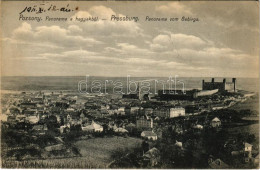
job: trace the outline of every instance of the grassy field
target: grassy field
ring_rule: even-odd
[[[120,137],[111,137],[109,138],[97,138],[82,140],[75,142],[75,144],[80,150],[82,157],[67,158],[57,159],[35,160],[25,161],[2,161],[2,167],[7,168],[59,168],[57,169],[64,168],[74,169],[77,168],[105,168],[114,159],[110,156],[113,152],[119,149],[130,149],[141,145],[142,140],[137,138],[127,137],[128,138]]]
[[[97,138],[85,140],[78,141],[74,144],[80,149],[80,153],[82,154],[82,159],[84,159],[92,163],[103,166],[107,165],[109,162],[113,161],[113,158],[111,158],[111,154],[115,151],[119,149],[126,149],[126,148],[130,149],[137,146],[140,146],[142,141],[141,139],[129,137],[126,138],[122,137],[114,137],[110,138]]]
[[[243,119],[248,120],[259,120],[259,99],[259,95],[254,95],[256,96],[253,96],[244,102],[242,103],[238,103],[231,107],[230,108],[238,111],[242,110],[247,109],[254,111],[257,113],[258,113],[257,115],[253,115],[248,117],[244,117]],[[233,134],[239,133],[243,133],[248,132],[255,135],[258,140],[259,136],[259,123],[255,124],[249,125],[248,126],[236,127],[229,129],[229,132]]]
[[[254,134],[258,140],[259,138],[259,124],[254,124],[245,126],[234,127],[229,129],[229,133],[233,134],[244,133],[249,132],[247,133]]]
[[[89,162],[85,160],[80,157],[77,158],[72,158],[54,159],[38,160],[18,161],[2,161],[1,167],[4,168],[10,168],[14,169],[19,168],[24,168],[43,169],[41,168],[48,169],[54,169],[52,168],[59,169],[80,169],[85,168],[83,169],[100,168],[105,168],[104,166],[90,162]]]
[[[240,102],[236,104],[229,108],[232,109],[237,110],[237,111],[245,109],[249,109],[253,111],[258,111],[259,114],[259,96],[258,94],[254,96],[253,96],[245,101],[245,102],[242,103]]]

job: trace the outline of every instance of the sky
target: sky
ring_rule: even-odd
[[[181,77],[258,77],[259,69],[259,3],[251,1],[245,2],[238,1],[224,2],[210,2],[204,1],[194,2],[190,1],[180,2],[116,2],[112,1],[102,2],[52,2],[45,2],[44,8],[54,5],[58,7],[67,6],[72,9],[79,9],[68,13],[56,11],[39,14],[24,12],[22,16],[29,17],[35,16],[43,18],[42,22],[19,20],[20,12],[27,6],[39,5],[43,2],[11,2],[3,1],[2,6],[2,26],[1,39],[2,45],[1,72],[2,76],[82,76],[86,75],[97,76],[124,77],[128,75],[135,77],[167,77],[177,75]],[[45,21],[45,16],[74,18],[100,17],[98,22],[87,22],[69,21],[65,22]],[[185,17],[199,18],[199,22],[175,21],[160,22],[156,21],[145,21],[146,16],[155,17],[180,18]],[[121,16],[138,17],[140,21],[110,21],[111,15]]]

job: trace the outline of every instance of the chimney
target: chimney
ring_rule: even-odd
[[[214,78],[212,78],[212,83],[214,83]]]
[[[223,82],[224,83],[226,83],[226,79],[224,77]]]

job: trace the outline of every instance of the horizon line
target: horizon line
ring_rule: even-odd
[[[12,75],[2,76],[2,75],[0,76],[1,78],[8,77],[87,77],[85,76],[94,77],[104,77],[119,78],[123,78],[128,76],[136,78],[159,78],[157,77],[164,78],[168,78],[171,76],[133,76],[129,75],[123,76],[104,76],[88,75],[52,75],[48,76],[44,75],[36,75],[38,76],[30,75],[27,76],[23,75]],[[229,76],[225,76],[227,77],[221,76],[180,76],[178,75],[179,78],[250,78],[259,79],[259,77],[245,77]],[[172,76],[170,77],[175,77],[173,76]]]

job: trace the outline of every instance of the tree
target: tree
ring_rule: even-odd
[[[149,144],[147,140],[144,140],[142,143],[142,147],[143,153],[147,152],[149,149]]]
[[[56,116],[52,115],[48,116],[50,117],[46,117],[45,122],[46,120],[46,124],[49,130],[50,129],[56,128],[60,125],[58,125]]]

